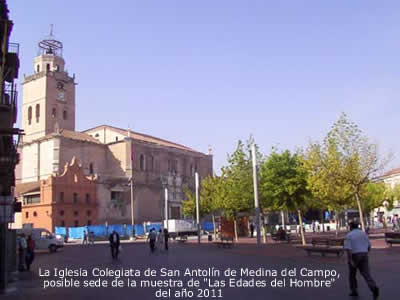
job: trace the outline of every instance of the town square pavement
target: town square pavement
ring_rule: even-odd
[[[284,300],[299,299],[311,300],[316,299],[333,300],[352,299],[348,296],[347,273],[345,258],[332,256],[324,257],[317,255],[307,256],[304,250],[299,249],[292,245],[278,243],[263,245],[259,247],[253,243],[246,243],[238,244],[231,248],[219,248],[216,244],[204,242],[199,245],[195,243],[171,243],[168,252],[158,248],[154,254],[150,253],[148,245],[143,243],[122,243],[122,252],[118,261],[112,261],[110,253],[110,249],[107,244],[83,245],[67,245],[59,252],[52,254],[38,254],[34,263],[32,271],[20,273],[20,279],[10,285],[10,292],[0,297],[5,299],[38,300],[49,299],[65,300],[94,299],[98,300],[105,299],[117,300],[132,299],[157,299],[155,293],[157,288],[110,288],[54,288],[42,289],[43,277],[39,277],[39,269],[68,268],[74,269],[83,268],[90,270],[96,267],[113,269],[128,268],[139,269],[143,271],[148,268],[159,269],[164,267],[170,269],[177,269],[183,271],[187,268],[193,269],[197,268],[206,269],[210,267],[222,270],[228,269],[251,268],[256,269],[260,268],[281,270],[287,268],[307,268],[312,270],[321,269],[335,270],[339,275],[330,288],[273,288],[269,287],[261,288],[222,288],[222,299],[247,299],[251,300],[266,299],[280,299]],[[398,299],[400,292],[400,246],[395,246],[390,249],[384,247],[383,243],[376,242],[378,246],[370,253],[370,261],[371,271],[381,289],[381,299]],[[359,277],[360,299],[373,299],[363,279]],[[168,298],[157,298],[160,299],[177,299],[172,295]],[[179,299],[192,299],[187,296]],[[184,282],[190,279],[185,277]],[[207,299],[213,299],[210,295]]]

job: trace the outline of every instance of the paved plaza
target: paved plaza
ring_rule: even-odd
[[[130,268],[144,270],[148,267],[158,269],[164,267],[170,269],[177,269],[183,271],[188,267],[193,269],[197,268],[206,269],[213,267],[217,269],[259,268],[274,269],[280,270],[286,268],[330,269],[335,270],[339,273],[340,277],[331,288],[222,288],[222,299],[333,299],[352,299],[348,295],[347,280],[347,270],[344,257],[322,257],[318,255],[307,256],[304,251],[286,243],[282,244],[278,243],[264,245],[260,247],[250,243],[247,238],[247,243],[238,244],[231,248],[219,248],[214,244],[205,242],[200,245],[193,243],[171,243],[169,252],[159,249],[151,255],[147,243],[123,243],[123,251],[118,261],[111,261],[109,245],[105,244],[97,244],[88,246],[78,245],[68,245],[61,251],[54,254],[38,254],[31,273],[25,272],[20,274],[20,280],[10,286],[16,287],[17,291],[6,294],[5,299],[35,300],[40,299],[119,299],[156,299],[154,294],[157,289],[153,288],[56,288],[44,290],[41,286],[43,278],[39,277],[38,268],[45,269],[60,268],[80,268],[91,269],[96,267],[113,269]],[[382,290],[382,299],[397,299],[399,291],[399,287],[395,280],[400,269],[400,247],[382,248],[373,249],[370,256],[372,273]],[[372,299],[364,281],[360,279],[360,299]],[[176,299],[172,294],[168,299]],[[380,241],[373,241],[379,245]],[[179,299],[190,299],[183,297]]]

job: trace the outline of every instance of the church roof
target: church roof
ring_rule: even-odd
[[[397,168],[393,169],[384,174],[383,177],[389,176],[393,175],[400,174],[400,168]]]
[[[60,129],[58,133],[56,132],[48,134],[42,137],[32,141],[30,142],[40,141],[50,139],[54,137],[61,136],[65,138],[86,142],[88,142],[98,144],[102,144],[100,141],[89,135],[85,133],[81,132],[73,131],[65,129]]]
[[[87,132],[102,128],[107,128],[127,137],[128,137],[128,131],[131,138],[132,137],[133,139],[142,141],[156,144],[164,146],[171,147],[187,151],[194,152],[202,154],[204,154],[191,148],[183,145],[179,144],[166,140],[149,135],[141,133],[135,132],[131,130],[124,129],[108,125],[101,125],[84,131],[82,132]]]
[[[100,144],[102,143],[90,135],[87,134],[83,132],[71,131],[72,130],[61,129],[60,132],[61,136],[65,137],[70,139],[83,141],[90,142],[98,144]]]

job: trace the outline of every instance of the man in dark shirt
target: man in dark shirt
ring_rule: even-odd
[[[118,233],[114,230],[110,235],[109,240],[110,241],[111,253],[113,259],[118,259],[119,250],[120,242],[120,238]]]

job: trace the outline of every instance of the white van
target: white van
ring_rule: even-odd
[[[64,240],[61,238],[57,238],[54,234],[43,228],[25,228],[21,229],[17,229],[17,236],[18,236],[23,233],[24,234],[26,239],[30,234],[35,242],[36,249],[39,250],[47,249],[51,252],[56,252],[60,247],[61,249],[64,245]]]

